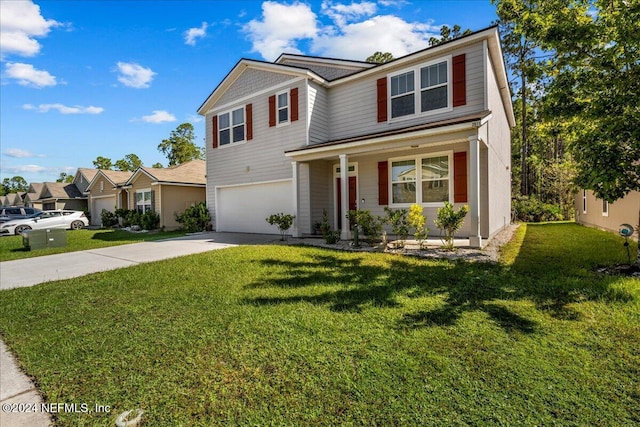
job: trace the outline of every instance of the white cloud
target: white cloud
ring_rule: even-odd
[[[52,110],[56,110],[61,114],[99,114],[103,112],[105,108],[99,107],[89,106],[85,107],[81,106],[66,106],[59,103],[53,104],[40,104],[39,106],[35,106],[31,104],[24,104],[22,109],[29,110],[33,110],[42,113],[46,113]]]
[[[29,173],[33,173],[50,172],[52,168],[49,168],[37,165],[21,165],[19,166],[7,166],[3,167],[4,172],[14,174]]]
[[[148,88],[156,73],[149,68],[147,68],[135,63],[118,62],[117,67],[120,74],[117,80],[126,86],[134,88]]]
[[[57,85],[56,78],[46,71],[35,69],[32,64],[18,63],[6,63],[6,70],[5,74],[10,78],[17,80],[20,85],[40,88],[49,86],[53,86]]]
[[[363,60],[377,51],[391,52],[396,58],[427,47],[429,38],[439,34],[439,28],[425,22],[409,22],[395,15],[377,15],[379,4],[369,1],[343,3],[326,0],[321,5],[321,13],[332,22],[324,26],[308,5],[297,2],[290,5],[266,1],[262,4],[262,16],[244,25],[243,30],[252,44],[253,51],[258,52],[267,60],[275,60],[282,52],[301,53],[299,43],[310,43],[311,53],[324,56]],[[403,6],[403,1],[388,1],[383,4],[389,6]]]
[[[329,17],[340,27],[344,26],[349,21],[360,19],[361,17],[370,16],[376,13],[377,9],[377,5],[374,3],[365,1],[360,3],[352,3],[349,5],[339,3],[335,4],[330,1],[323,1],[322,6],[322,12]]]
[[[266,1],[262,5],[262,20],[252,20],[243,27],[253,45],[253,51],[258,52],[267,60],[273,60],[283,52],[294,53],[302,53],[296,46],[297,40],[314,38],[318,33],[316,15],[307,4],[296,2],[290,5]]]
[[[325,56],[363,60],[377,51],[392,53],[395,58],[429,47],[429,38],[438,34],[437,30],[429,24],[407,22],[400,18],[392,15],[373,16],[365,21],[347,24],[341,27],[339,33],[329,32],[314,39],[312,43],[312,51]]]
[[[46,20],[40,13],[40,7],[30,1],[0,1],[0,52],[2,52],[2,56],[7,53],[13,53],[22,56],[32,56],[39,53],[41,46],[35,37],[43,37],[47,35],[51,28],[62,25],[54,20]]]
[[[185,44],[195,46],[196,42],[196,39],[205,37],[208,26],[207,22],[203,22],[201,28],[191,28],[184,32]]]
[[[4,155],[8,157],[17,158],[22,158],[41,157],[45,157],[42,155],[37,155],[25,150],[14,148],[9,148],[4,151]]]
[[[151,115],[142,116],[141,120],[148,123],[157,123],[174,122],[177,120],[174,115],[164,110],[154,110]]]

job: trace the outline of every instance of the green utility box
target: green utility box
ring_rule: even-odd
[[[67,245],[66,230],[62,229],[43,229],[41,230],[29,230],[22,233],[24,247],[29,250],[34,250],[55,247],[63,247]]]

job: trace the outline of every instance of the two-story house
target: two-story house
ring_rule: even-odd
[[[207,170],[207,200],[214,228],[219,231],[278,233],[264,219],[272,213],[282,212],[296,214],[292,235],[310,234],[326,210],[334,227],[341,230],[342,238],[349,238],[346,209],[367,209],[375,215],[384,215],[384,207],[407,208],[414,203],[422,205],[432,229],[437,210],[446,200],[458,206],[467,204],[471,210],[459,235],[468,237],[472,246],[478,247],[510,222],[510,129],[515,123],[497,27],[492,27],[382,64],[285,54],[272,63],[247,59],[240,60],[207,98],[198,111],[206,120]]]

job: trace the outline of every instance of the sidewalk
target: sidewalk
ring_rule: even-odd
[[[83,276],[92,273],[128,267],[139,264],[241,245],[266,244],[277,241],[278,236],[234,233],[199,233],[175,239],[139,243],[11,261],[0,262],[0,291],[21,287],[27,287],[46,282]],[[51,425],[52,421],[49,414],[40,410],[41,396],[31,381],[20,369],[16,361],[0,339],[0,427],[45,427]]]

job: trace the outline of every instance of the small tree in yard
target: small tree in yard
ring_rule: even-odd
[[[281,241],[285,241],[285,235],[288,229],[292,226],[295,215],[280,213],[276,214],[272,214],[265,220],[271,225],[276,225],[281,233]]]
[[[465,217],[468,212],[468,205],[463,206],[456,212],[452,203],[445,202],[444,207],[437,209],[437,217],[434,221],[435,224],[445,235],[443,239],[443,248],[449,250],[454,250],[454,235],[461,227]]]
[[[401,209],[393,210],[385,206],[384,210],[386,215],[384,220],[386,224],[390,224],[394,233],[397,237],[399,246],[403,247],[409,233],[409,229],[410,225],[407,218],[408,213],[408,209]]]
[[[420,248],[422,248],[424,241],[427,237],[429,230],[426,226],[426,218],[423,214],[423,208],[418,204],[411,204],[409,211],[408,220],[409,224],[415,229],[414,236],[418,242]]]

